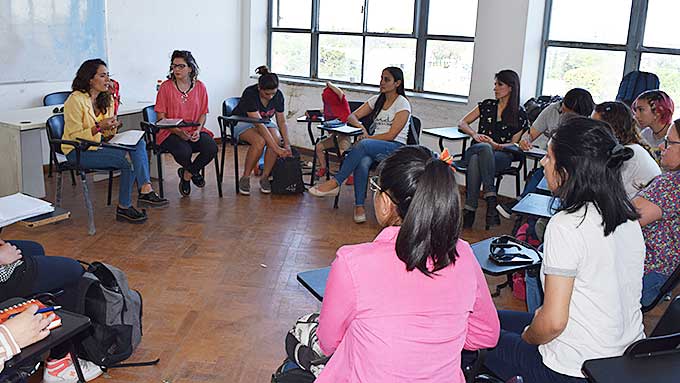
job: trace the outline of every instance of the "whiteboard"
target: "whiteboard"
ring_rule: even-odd
[[[49,81],[69,81],[73,79],[78,68],[83,61],[93,58],[101,58],[106,61],[106,0],[0,0],[0,83],[42,82]]]

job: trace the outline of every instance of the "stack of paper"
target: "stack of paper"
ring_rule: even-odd
[[[0,228],[30,217],[52,212],[54,211],[54,207],[48,202],[19,193],[16,194],[0,198]]]
[[[176,126],[180,124],[184,120],[180,119],[171,119],[167,118],[156,122],[156,125],[159,126]]]

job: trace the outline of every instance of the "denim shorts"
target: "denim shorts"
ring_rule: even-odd
[[[234,130],[234,135],[236,139],[238,139],[242,133],[251,128],[255,127],[255,124],[247,122],[239,122],[235,125]],[[277,125],[273,122],[263,124],[268,128],[271,128],[278,129]]]

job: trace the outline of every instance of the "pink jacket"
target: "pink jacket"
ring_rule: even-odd
[[[455,264],[437,272],[437,276],[431,278],[416,269],[410,272],[406,271],[405,264],[397,258],[395,248],[399,227],[386,227],[373,242],[341,247],[332,265],[325,292],[317,333],[322,350],[328,355],[334,354],[316,381],[320,383],[329,382],[465,382],[461,367],[461,349],[474,350],[496,346],[500,331],[499,320],[483,274],[468,243],[459,240],[456,248],[459,255]]]

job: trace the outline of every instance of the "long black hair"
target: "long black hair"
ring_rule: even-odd
[[[501,115],[501,120],[509,126],[513,127],[517,127],[520,125],[519,118],[520,100],[519,102],[520,92],[520,82],[519,75],[513,70],[505,69],[507,70],[502,70],[495,74],[495,79],[501,83],[511,87],[511,92],[506,106]]]
[[[397,94],[406,97],[405,92],[403,71],[397,67],[387,67],[382,70],[387,71],[393,76],[395,82],[400,80],[400,84],[396,90]],[[374,106],[373,112],[371,117],[371,121],[374,121],[382,109],[385,103],[386,99],[386,95],[381,92]],[[382,71],[380,75],[382,76]]]
[[[271,72],[269,68],[265,65],[261,65],[263,66],[258,67],[255,72],[260,75],[258,81],[258,85],[261,90],[271,90],[279,88],[279,80],[277,74]]]
[[[610,234],[620,225],[630,220],[637,220],[640,216],[627,197],[622,181],[621,168],[623,162],[633,157],[634,151],[618,143],[609,125],[605,122],[583,117],[575,117],[561,124],[555,131],[549,144],[554,155],[555,169],[561,182],[554,194],[562,200],[560,210],[565,210],[569,213],[575,212],[591,201],[602,217],[605,237]]]
[[[592,96],[589,91],[581,88],[573,88],[566,93],[562,101],[563,105],[577,114],[585,117],[589,117],[592,113],[595,106]]]
[[[408,272],[416,268],[426,275],[431,276],[436,272],[455,262],[457,255],[456,246],[461,230],[460,214],[461,210],[460,198],[453,170],[448,164],[434,157],[430,150],[422,146],[404,146],[394,152],[381,163],[378,169],[380,186],[396,201],[396,210],[402,222],[396,244],[396,252],[399,259],[403,261]],[[432,261],[434,267],[430,271],[427,266],[428,258]]]
[[[171,64],[177,58],[183,59],[191,70],[190,75],[189,73],[190,80],[193,84],[199,73],[199,68],[194,57],[190,51],[186,50],[174,50],[171,56]],[[169,72],[168,79],[176,80],[174,74],[171,67]]]
[[[90,59],[83,62],[77,71],[76,75],[72,83],[72,90],[88,93],[90,89],[90,85],[89,81],[94,78],[99,67],[103,66],[107,67],[107,65],[102,59]],[[108,92],[101,92],[97,97],[95,101],[95,105],[102,113],[106,114],[108,109],[111,105],[111,94]]]

